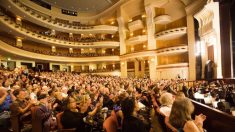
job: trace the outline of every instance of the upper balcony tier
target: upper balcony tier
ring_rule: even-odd
[[[136,21],[129,22],[128,25],[129,30],[132,32],[137,30],[142,29],[144,28],[144,24],[143,24],[142,20],[134,20]]]
[[[98,33],[102,33],[113,34],[117,32],[118,30],[118,26],[102,25],[89,26],[87,25],[82,25],[75,23],[66,23],[68,22],[63,23],[60,21],[53,19],[52,18],[52,17],[48,15],[35,10],[27,6],[26,6],[19,2],[15,2],[12,0],[1,0],[1,4],[7,7],[7,6],[11,5],[12,6],[10,10],[12,12],[16,15],[19,16],[23,17],[24,15],[24,19],[28,19],[27,20],[37,24],[43,26],[47,28],[53,29],[64,32],[82,34],[82,33],[85,34],[93,33],[91,34]]]
[[[148,38],[147,39],[147,35],[141,35],[133,37],[132,37],[127,40],[127,45],[135,45],[140,44],[146,42]]]
[[[187,27],[181,27],[177,28],[171,29],[157,33],[155,36],[157,40],[168,40],[177,38],[182,36],[186,34],[187,34]]]
[[[42,60],[54,62],[78,62],[82,63],[91,62],[101,62],[105,61],[108,62],[120,61],[120,60],[119,56],[108,56],[90,57],[69,57],[55,56],[42,54],[29,51],[24,50],[19,48],[17,48],[6,43],[0,40],[0,51],[4,51],[6,54],[15,55],[19,56],[20,57],[31,59]]]
[[[8,31],[15,31],[11,33],[14,34],[16,36],[29,39],[29,40],[36,41],[41,43],[48,44],[56,46],[73,47],[88,47],[97,48],[97,47],[112,48],[119,47],[119,42],[113,41],[104,41],[90,42],[86,42],[70,41],[58,39],[54,37],[50,36],[43,35],[36,32],[33,32],[27,29],[22,27],[14,22],[11,18],[3,14],[0,17],[0,26],[3,30]]]
[[[183,53],[188,51],[188,46],[186,45],[182,46],[177,46],[166,48],[158,49],[157,51],[157,55],[172,55],[180,53]]]
[[[154,56],[169,55],[180,54],[186,52],[188,52],[188,46],[184,45],[185,46],[177,46],[166,48],[159,49],[153,50],[139,51],[141,52],[128,53],[120,56],[121,61],[122,60],[126,60],[136,58],[142,58],[150,56]]]
[[[156,16],[154,19],[155,24],[163,24],[161,25],[166,24],[167,24],[171,22],[172,22],[172,20],[171,16],[167,15],[159,15],[161,16]]]

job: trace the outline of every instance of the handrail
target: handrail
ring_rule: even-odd
[[[191,100],[194,105],[195,108],[194,115],[198,115],[202,113],[202,114],[206,115],[206,120],[204,121],[204,125],[203,125],[205,129],[209,132],[234,132],[235,128],[235,117],[232,116],[226,113],[216,109],[210,107],[200,103],[193,100]]]

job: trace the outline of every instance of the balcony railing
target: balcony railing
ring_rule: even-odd
[[[115,47],[119,47],[119,42],[113,41],[112,40],[110,41],[93,38],[94,39],[86,39],[74,38],[72,42],[69,37],[68,40],[59,39],[55,37],[43,34],[38,31],[31,31],[25,28],[18,24],[16,24],[14,20],[6,15],[1,15],[0,17],[0,21],[7,26],[13,30],[14,30],[21,34],[30,38],[30,39],[38,41],[42,43],[49,44],[65,46],[76,47],[111,47],[109,48]],[[70,41],[68,41],[69,39]],[[82,42],[79,42],[80,41]]]
[[[156,34],[156,38],[157,40],[161,40],[174,39],[182,36],[186,34],[187,32],[187,27],[178,27],[180,28],[175,28],[164,31],[161,32]]]
[[[103,25],[87,25],[76,22],[70,23],[69,21],[61,19],[52,19],[52,17],[46,14],[42,13],[27,6],[23,4],[19,1],[15,0],[6,0],[8,1],[16,8],[12,8],[12,12],[17,12],[19,16],[20,15],[27,15],[26,19],[30,19],[31,21],[35,21],[35,23],[39,24],[46,27],[46,26],[60,31],[65,31],[69,33],[71,32],[74,33],[108,33],[113,34],[117,32],[118,31],[118,27],[117,26]]]
[[[134,45],[146,42],[148,40],[147,35],[140,35],[138,36],[132,37],[127,40],[129,46],[130,45]]]
[[[72,57],[56,56],[46,55],[33,52],[28,51],[18,48],[17,48],[6,43],[0,40],[0,48],[1,50],[10,54],[16,55],[18,56],[32,59],[43,60],[57,62],[68,62],[73,63],[77,62],[81,63],[98,62],[102,62],[104,61],[109,62],[120,61],[120,60],[119,56],[107,56],[89,57]]]
[[[171,22],[172,22],[172,20],[171,16],[167,15],[159,15],[161,16],[156,16],[154,19],[155,24],[167,24]]]
[[[58,52],[53,52],[50,50],[43,50],[41,49],[40,51],[40,48],[34,49],[36,48],[32,48],[18,47],[16,45],[16,41],[10,39],[6,39],[5,37],[5,39],[2,37],[0,37],[0,41],[1,40],[6,43],[17,48],[27,51],[40,54],[48,55],[53,56],[57,56],[72,57],[92,57],[107,56],[117,56],[120,54],[116,54],[113,52],[112,54],[106,53],[79,53],[73,52],[75,53],[68,53],[70,52],[66,53],[57,51]]]

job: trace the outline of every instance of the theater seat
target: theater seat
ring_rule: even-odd
[[[169,122],[169,117],[167,117],[159,110],[161,109],[157,109],[155,113],[159,124],[158,125],[162,126],[160,127],[161,131],[166,132],[177,132],[177,129],[172,126]]]
[[[38,106],[35,106],[31,108],[32,123],[32,131],[35,132],[42,132],[43,126],[42,127],[42,122],[36,118],[36,111],[38,108]]]
[[[76,128],[66,129],[64,129],[62,123],[61,122],[61,118],[63,114],[63,112],[61,112],[56,115],[58,130],[60,132],[75,132],[76,130]]]
[[[12,128],[14,132],[20,132],[21,130],[21,128],[19,116],[14,116],[16,115],[12,116],[11,114],[10,119]],[[13,111],[14,110],[13,106],[14,107],[11,103],[10,107],[10,111]]]

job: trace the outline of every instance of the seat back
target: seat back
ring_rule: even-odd
[[[35,107],[31,107],[32,122],[32,131],[35,132],[42,132],[43,130],[43,125],[41,120],[38,120],[37,116],[36,118],[36,112],[39,107],[37,106],[33,106]]]
[[[61,112],[57,114],[56,117],[58,129],[63,129],[63,126],[61,122],[61,118],[63,114],[63,112]]]
[[[20,132],[21,130],[20,119],[19,115],[12,115],[12,114],[11,112],[10,119],[12,128],[14,132]],[[13,104],[11,104],[10,107],[10,111],[14,111],[14,109],[15,109]]]
[[[62,124],[61,120],[63,113],[64,112],[61,112],[57,114],[56,117],[58,129],[59,132],[75,132],[76,130],[76,128],[66,129],[64,129]]]
[[[166,132],[167,131],[167,127],[165,123],[165,116],[161,113],[159,111],[155,111],[157,112],[155,113],[157,117],[159,123],[163,131]]]

